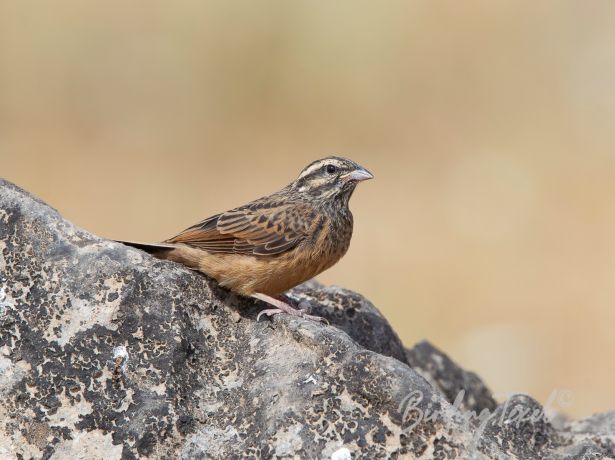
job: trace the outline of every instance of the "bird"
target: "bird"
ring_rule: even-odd
[[[349,208],[349,201],[358,183],[375,177],[368,170],[348,158],[330,156],[312,162],[304,168],[296,179],[279,191],[222,213],[216,214],[189,227],[173,237],[158,243],[144,243],[129,241],[117,241],[147,252],[158,258],[177,262],[213,278],[223,287],[241,296],[256,298],[274,307],[260,311],[257,322],[263,314],[269,316],[284,313],[316,321],[323,320],[289,304],[284,292],[314,277],[337,263],[348,250],[353,230],[353,216]]]

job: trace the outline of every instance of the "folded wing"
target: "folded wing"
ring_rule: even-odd
[[[295,247],[308,236],[311,225],[315,224],[317,215],[311,207],[302,203],[260,203],[257,202],[220,214],[211,217],[185,230],[164,243],[182,243],[214,253],[242,254],[260,256],[268,256],[280,254]]]

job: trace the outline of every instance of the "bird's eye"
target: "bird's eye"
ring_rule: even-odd
[[[334,174],[337,172],[337,168],[336,166],[332,164],[328,164],[326,167],[326,172],[329,174]]]

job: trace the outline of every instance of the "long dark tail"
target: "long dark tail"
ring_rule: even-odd
[[[171,244],[161,243],[146,243],[129,241],[115,240],[117,242],[137,249],[142,250],[152,255],[160,257],[161,255],[164,259],[164,255],[175,249],[175,246]]]
[[[157,258],[161,259],[170,260],[181,264],[193,270],[200,271],[199,264],[200,257],[196,257],[191,251],[182,250],[182,245],[178,245],[166,243],[147,243],[127,241],[115,240],[117,242],[144,251]]]

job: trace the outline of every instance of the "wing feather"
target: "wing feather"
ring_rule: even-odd
[[[295,247],[308,236],[311,225],[316,215],[314,211],[309,205],[302,203],[276,203],[272,206],[270,202],[263,201],[254,203],[220,214],[211,217],[185,230],[164,243],[182,243],[205,250],[211,253],[244,254],[260,256],[269,256],[283,253]]]

